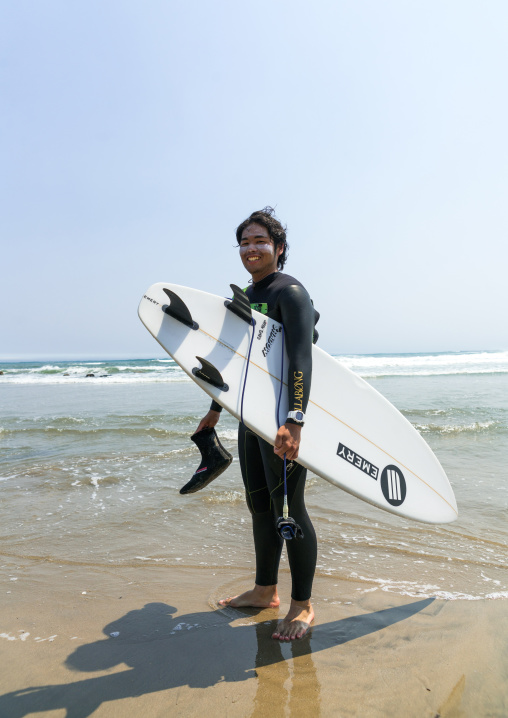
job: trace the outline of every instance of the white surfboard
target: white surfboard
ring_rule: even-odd
[[[361,499],[400,516],[429,523],[449,523],[457,518],[457,507],[452,488],[440,464],[428,445],[402,414],[371,386],[318,347],[314,346],[311,392],[297,461],[319,476]],[[273,445],[278,427],[276,413],[280,390],[283,341],[280,324],[253,310],[254,327],[227,308],[225,298],[182,286],[158,282],[149,288],[140,303],[138,313],[144,325],[167,352],[204,391],[240,420],[243,394],[243,423]],[[283,389],[280,410],[281,423],[287,415],[287,390]],[[282,380],[286,385],[288,359],[285,350]],[[248,355],[252,339],[252,347],[249,362]]]

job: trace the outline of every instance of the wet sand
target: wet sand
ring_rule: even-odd
[[[283,646],[269,637],[274,626],[288,604],[289,576],[286,570],[281,575],[282,610],[217,609],[216,599],[251,586],[251,577],[235,569],[148,566],[110,567],[13,559],[3,556],[0,574],[1,641],[0,716],[7,718],[37,715],[50,717],[199,716],[302,716],[404,716],[449,718],[508,715],[508,614],[505,600],[452,601],[419,599],[376,590],[365,591],[365,585],[324,576],[316,577],[314,599],[317,619],[307,638]]]

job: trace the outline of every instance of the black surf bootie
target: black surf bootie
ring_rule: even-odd
[[[233,457],[221,444],[214,428],[206,428],[191,436],[191,440],[196,444],[201,453],[202,459],[198,468],[190,480],[184,487],[180,489],[180,494],[194,493],[205,487],[212,481],[225,471],[227,467],[231,464]]]

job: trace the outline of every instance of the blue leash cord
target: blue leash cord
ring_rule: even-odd
[[[251,353],[255,331],[254,330],[256,322],[252,316],[252,334],[248,352],[247,361],[244,380],[242,389],[241,404],[241,422],[243,425],[243,409],[244,397],[246,385]]]
[[[280,429],[281,424],[280,421],[280,407],[282,394],[283,382],[284,356],[284,327],[281,325],[282,339],[281,366],[281,374],[279,395],[276,414],[276,419],[277,425]],[[283,517],[285,519],[289,518],[289,513],[287,497],[287,485],[286,454],[284,454],[283,478],[284,484],[284,494]]]

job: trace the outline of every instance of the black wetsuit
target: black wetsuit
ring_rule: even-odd
[[[274,454],[273,447],[241,423],[239,429],[239,456],[248,507],[252,515],[256,560],[256,584],[264,586],[277,584],[279,564],[283,542],[276,529],[276,518],[283,515],[283,460]],[[316,335],[314,328],[319,317],[307,292],[299,281],[288,275],[276,272],[247,288],[246,293],[253,308],[283,324],[289,359],[288,376],[288,410],[306,410],[310,390],[312,367],[312,342]],[[292,578],[292,599],[299,601],[310,599],[317,556],[317,545],[315,532],[304,503],[306,469],[294,461],[287,464],[287,486],[289,514],[303,530],[304,538],[287,541],[287,549]],[[212,409],[221,410],[220,405],[212,401]]]

